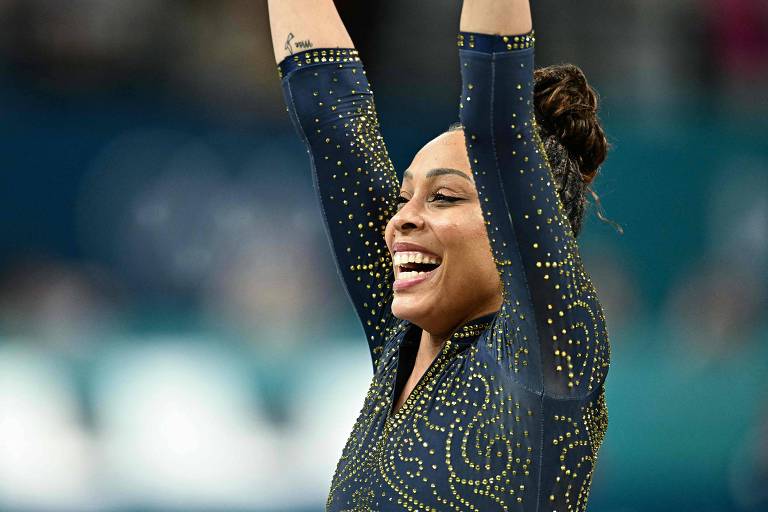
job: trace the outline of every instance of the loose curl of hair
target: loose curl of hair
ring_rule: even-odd
[[[614,225],[621,234],[622,228],[604,217],[599,197],[589,186],[595,179],[607,155],[609,145],[597,114],[599,95],[589,84],[582,70],[573,64],[559,64],[534,70],[534,108],[538,134],[543,144],[552,172],[557,191],[575,236],[580,233],[587,204],[587,192],[591,194],[597,205],[599,218]],[[455,123],[449,127],[449,131],[464,129],[460,123]]]

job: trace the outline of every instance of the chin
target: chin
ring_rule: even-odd
[[[398,298],[394,298],[391,307],[392,314],[397,318],[403,320],[413,321],[414,308],[407,303],[407,299],[405,300]]]
[[[420,321],[426,318],[430,308],[422,305],[413,297],[398,297],[396,293],[391,306],[392,313],[397,319],[406,320],[418,325]]]

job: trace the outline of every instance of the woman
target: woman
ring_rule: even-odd
[[[595,116],[596,98],[577,67],[561,66],[537,71],[534,79],[532,22],[528,0],[464,0],[461,18],[459,56],[463,84],[459,125],[422,147],[398,184],[379,130],[372,94],[357,54],[331,1],[269,0],[274,47],[290,116],[309,152],[326,225],[340,273],[366,333],[375,373],[361,412],[337,466],[327,503],[327,510],[584,510],[597,454],[608,423],[603,388],[609,361],[609,343],[602,310],[580,259],[575,237],[580,228],[586,188],[606,154],[606,142]]]

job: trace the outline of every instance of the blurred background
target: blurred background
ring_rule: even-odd
[[[312,186],[308,159],[286,116],[270,42],[265,0],[0,0],[0,487],[1,511],[321,511],[336,463],[368,389],[370,362],[364,337],[334,270]],[[579,246],[606,310],[613,351],[607,387],[610,423],[593,482],[590,511],[768,511],[768,81],[768,4],[763,0],[536,1],[537,63],[577,62],[602,94],[602,117],[613,148],[595,184],[607,216],[624,227],[623,237],[590,210]],[[442,0],[336,1],[362,56],[375,92],[384,135],[400,175],[421,146],[456,120],[460,81],[455,40],[461,3]]]

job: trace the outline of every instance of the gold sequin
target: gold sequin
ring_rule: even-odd
[[[327,501],[327,509],[355,511],[546,510],[585,511],[594,465],[608,424],[603,385],[611,356],[605,319],[556,191],[531,106],[533,54],[534,34],[497,36],[463,33],[458,37],[464,86],[459,109],[494,260],[503,285],[503,301],[500,311],[458,327],[398,410],[392,413],[397,387],[410,370],[402,356],[421,330],[390,315],[392,262],[382,236],[400,187],[382,139],[371,91],[355,49],[323,49],[307,51],[287,58],[279,67],[292,119],[310,148],[327,227],[344,282],[363,325],[371,351],[374,374],[359,415],[338,462]],[[490,86],[503,86],[510,94],[494,96],[498,110],[489,111]],[[488,119],[505,111],[509,119]],[[505,76],[509,83],[490,83]]]

